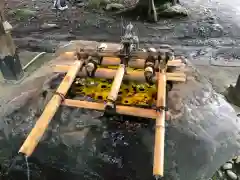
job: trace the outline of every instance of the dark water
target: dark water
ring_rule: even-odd
[[[125,123],[122,121],[113,121],[107,124],[109,125],[101,129],[95,127],[90,130],[85,140],[83,145],[76,147],[69,147],[61,143],[60,144],[42,143],[39,145],[33,154],[28,160],[29,172],[28,171],[25,159],[20,160],[17,163],[7,176],[2,179],[11,180],[28,179],[28,173],[30,172],[30,179],[35,180],[50,180],[54,179],[63,180],[69,179],[76,180],[83,179],[90,180],[97,179],[95,180],[130,179],[138,180],[136,179],[152,179],[152,155],[150,147],[146,144],[146,140],[153,142],[154,131],[150,128],[152,124],[141,124],[137,121],[132,121]],[[12,138],[11,141],[2,141],[1,147],[5,147],[1,149],[2,158],[4,153],[9,154],[10,148],[12,151],[12,156],[20,146],[22,141],[16,138]],[[9,161],[12,157],[10,155],[8,160],[3,160],[3,171],[6,171]]]

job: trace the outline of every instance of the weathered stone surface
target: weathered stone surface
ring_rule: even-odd
[[[228,176],[231,180],[237,180],[238,178],[236,174],[232,171],[231,170],[227,170],[226,172]]]
[[[168,122],[166,131],[165,166],[165,179],[170,180],[183,180],[206,179],[210,178],[216,170],[227,161],[236,155],[240,147],[239,142],[239,123],[236,114],[230,105],[219,95],[214,92],[210,84],[193,69],[191,73],[195,80],[190,80],[185,84],[181,84],[174,86],[172,94],[176,97],[181,97],[183,104],[183,110],[177,106],[173,110],[177,111],[182,110],[182,114]],[[101,114],[94,111],[84,110],[77,112],[70,111],[63,117],[55,117],[48,130],[49,134],[45,141],[49,146],[40,145],[35,155],[43,161],[48,162],[49,158],[57,156],[54,161],[59,164],[66,163],[70,169],[78,167],[78,172],[87,165],[101,177],[110,176],[110,174],[103,174],[105,166],[107,168],[112,167],[123,179],[130,176],[145,179],[152,177],[151,172],[154,132],[144,128],[135,128],[131,124],[118,124],[117,127],[111,125],[111,121],[105,118],[109,124],[107,127],[103,124],[99,123]],[[36,120],[38,116],[34,112],[26,109],[23,111],[18,110],[18,117],[16,112],[9,115],[8,123],[14,125],[13,131],[13,135],[17,136],[21,135],[26,136],[29,131]],[[6,101],[6,106],[11,107],[11,111],[27,103],[27,99],[34,99],[24,107],[36,105],[37,94],[40,94],[43,82],[50,77],[51,73],[45,77],[38,76],[43,73],[43,69],[39,69],[39,74],[31,77],[30,83],[34,82],[38,84],[34,89],[31,94],[22,96],[10,101]],[[82,123],[79,128],[74,123],[85,120],[92,123],[86,124]],[[34,86],[24,85],[24,91],[28,92]],[[22,92],[18,90],[12,94],[18,97]],[[49,88],[46,82],[43,89]],[[66,148],[60,148],[64,142]],[[96,162],[102,168],[96,167]],[[172,98],[173,102],[179,98]],[[113,179],[116,174],[111,174]],[[10,114],[10,110],[4,112]],[[19,105],[18,100],[22,101]],[[39,78],[37,82],[35,78]],[[132,174],[128,172],[136,172]],[[87,132],[85,125],[87,125]]]
[[[227,170],[232,169],[233,165],[232,163],[225,163],[222,168],[224,169],[222,170]]]
[[[68,132],[61,134],[60,136],[62,143],[70,147],[73,146],[79,145],[79,146],[83,145],[85,139],[88,132],[89,132],[89,128],[84,128],[84,129],[80,131],[76,131]]]
[[[230,102],[240,107],[240,92],[239,94],[240,90],[240,75],[239,75],[235,86],[229,85],[231,86],[227,89],[227,93],[226,97],[228,100]]]
[[[184,16],[188,16],[188,10],[184,7],[178,4],[179,5],[170,6],[172,5],[170,5],[166,7],[161,9],[165,9],[161,11],[159,13],[160,16],[169,17]]]
[[[107,4],[106,9],[106,10],[110,11],[111,10],[119,10],[124,8],[125,7],[121,4],[117,3],[109,3],[111,4]]]

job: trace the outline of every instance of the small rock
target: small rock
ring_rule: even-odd
[[[4,29],[7,33],[8,32],[12,30],[13,28],[11,24],[7,21],[4,21],[3,23]]]
[[[180,5],[173,5],[175,6],[171,6],[167,8],[159,13],[161,16],[169,17],[182,16],[188,16],[188,12],[186,8]]]
[[[237,156],[236,160],[235,161],[236,164],[240,164],[240,156]]]
[[[124,8],[125,7],[121,4],[117,3],[109,3],[111,4],[107,4],[106,9],[107,10],[119,10]]]
[[[235,156],[231,159],[235,161],[238,157],[239,156]]]
[[[169,105],[168,105],[170,109],[172,109],[174,111],[180,111],[182,109],[183,105],[181,97],[175,92],[174,91],[170,91],[168,95],[168,101]]]
[[[222,170],[228,170],[232,169],[233,165],[230,163],[225,163],[222,168],[224,169]]]
[[[229,163],[234,164],[234,161],[232,160],[230,160],[226,163]]]
[[[104,0],[102,1],[103,5],[104,3],[107,4],[111,3],[111,0]]]
[[[236,174],[232,171],[231,170],[227,170],[226,172],[227,176],[233,180],[237,180],[238,178]]]
[[[90,129],[88,128],[84,128],[84,129],[80,131],[76,131],[68,132],[61,134],[60,137],[62,143],[69,147],[72,146],[80,146],[85,142],[85,138],[86,138],[88,133]]]
[[[79,2],[81,3],[77,3],[76,6],[80,8],[85,6],[85,3],[83,2]]]
[[[222,171],[218,170],[217,173],[217,175],[220,179],[221,177],[222,179],[223,175]]]
[[[42,25],[41,26],[42,29],[47,29],[58,28],[58,25],[56,24],[51,24],[45,23]]]

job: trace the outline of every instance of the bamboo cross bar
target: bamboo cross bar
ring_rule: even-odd
[[[103,57],[102,61],[101,66],[105,67],[110,66],[116,66],[120,64],[120,59],[115,57]],[[143,69],[144,69],[145,61],[144,59],[131,59],[133,60],[129,61],[128,66],[132,68]],[[174,60],[170,60],[167,65],[169,66],[173,66],[178,67],[184,66],[184,64],[181,59],[176,59]],[[156,68],[158,68],[158,62],[156,62],[155,67]]]
[[[105,49],[100,51],[96,51],[96,49],[92,48],[88,48],[84,47],[83,49],[80,48],[81,51],[76,52],[79,53],[81,55],[95,56],[100,57],[117,57],[121,56],[121,54],[120,50],[115,50],[117,51],[111,50],[107,50]],[[162,52],[158,50],[155,52],[147,52],[139,50],[137,51],[131,51],[130,58],[141,59],[147,59],[149,55],[154,56],[160,56]]]
[[[55,95],[52,98],[48,103],[45,108],[42,114],[36,123],[34,127],[21,147],[19,151],[20,152],[24,154],[28,157],[31,155],[39,142],[47,128],[51,120],[57,111],[64,97],[67,93],[78,73],[83,64],[83,60],[76,60],[74,64],[69,70],[61,83],[58,88]]]
[[[165,110],[161,110],[159,111],[161,112],[157,111],[156,123],[155,132],[155,137],[154,156],[153,171],[153,175],[157,177],[163,177],[164,171],[164,151],[165,131],[165,124],[166,114]],[[161,73],[158,73],[158,85],[157,100],[156,104],[157,108],[163,107],[164,109],[166,106],[166,81],[167,81],[165,72]]]
[[[103,57],[102,59],[101,66],[105,67],[108,66],[117,66],[121,63],[120,58],[116,57]],[[134,58],[130,61],[128,62],[128,66],[132,68],[144,69],[145,61],[145,59],[134,59]],[[181,59],[175,59],[173,60],[169,60],[167,64],[168,66],[172,66],[177,67],[185,66],[185,65]],[[71,61],[74,56],[75,52],[65,52],[64,54],[60,56],[61,60],[63,57],[64,61],[66,59],[69,61]],[[158,62],[156,62],[155,68],[158,68]]]
[[[116,113],[119,114],[131,116],[146,118],[150,118],[154,120],[156,119],[157,115],[156,111],[155,110],[142,108],[128,106],[116,105]],[[88,109],[92,109],[102,111],[106,110],[105,109],[105,105],[102,103],[91,102],[85,101],[75,100],[69,99],[65,99],[65,101],[61,103],[63,105],[71,107],[83,108]]]
[[[93,77],[98,78],[113,79],[116,73],[116,70],[114,69],[102,68],[98,68],[95,73],[95,76]],[[123,80],[136,81],[145,82],[145,80],[144,71],[130,71],[125,75],[124,76]],[[167,79],[167,81],[171,81],[184,82],[186,81],[186,77],[185,73],[181,72],[174,72],[170,73],[166,73]],[[63,65],[56,65],[54,68],[54,72],[67,72],[71,66]],[[85,68],[83,67],[81,72],[79,72],[78,76],[83,77],[87,77],[87,74]],[[153,81],[156,82],[156,77],[155,78],[154,76]]]
[[[111,89],[107,98],[108,101],[106,105],[106,108],[114,108],[114,104],[113,104],[116,100],[117,99],[121,84],[122,84],[123,79],[125,72],[125,66],[124,64],[120,64],[118,70],[116,72],[116,76],[115,74],[114,80],[112,84]]]

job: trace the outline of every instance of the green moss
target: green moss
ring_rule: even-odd
[[[106,1],[108,0],[91,0],[88,2],[88,6],[89,8],[98,9],[106,6],[108,2]]]
[[[23,8],[21,9],[17,9],[9,11],[9,15],[15,16],[15,18],[20,20],[23,19],[29,19],[27,18],[36,16],[36,13],[38,12],[29,9],[27,8]]]

